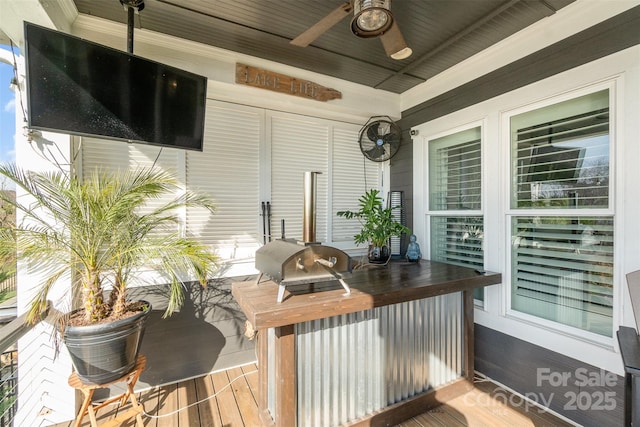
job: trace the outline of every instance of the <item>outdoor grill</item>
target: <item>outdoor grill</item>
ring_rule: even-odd
[[[284,292],[287,285],[307,284],[337,280],[349,295],[350,288],[343,278],[344,274],[351,272],[351,259],[346,253],[339,249],[315,242],[315,215],[316,195],[315,175],[320,172],[305,172],[304,179],[303,241],[284,238],[284,231],[282,239],[271,241],[256,251],[255,266],[260,273],[256,283],[259,284],[264,274],[279,285],[277,302],[282,303],[284,296]]]

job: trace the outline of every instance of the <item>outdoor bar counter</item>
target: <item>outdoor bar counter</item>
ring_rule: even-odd
[[[422,259],[419,263],[393,261],[387,266],[356,269],[345,278],[351,289],[348,295],[338,281],[288,286],[283,303],[277,303],[278,285],[271,281],[233,283],[232,293],[257,334],[257,352],[259,371],[259,388],[258,405],[264,425],[289,426],[375,425],[394,425],[467,391],[473,387],[474,361],[473,288],[501,283],[501,274],[489,272],[481,274],[472,269]]]

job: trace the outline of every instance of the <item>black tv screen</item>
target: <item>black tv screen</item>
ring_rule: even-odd
[[[548,144],[534,147],[531,151],[531,162],[527,172],[525,181],[530,182],[559,182],[568,183],[575,182],[579,177],[585,152],[585,148],[573,147],[565,147]]]
[[[35,129],[189,149],[202,150],[203,142],[207,78],[202,76],[143,58],[37,25],[25,23],[25,45],[28,111],[28,127]]]

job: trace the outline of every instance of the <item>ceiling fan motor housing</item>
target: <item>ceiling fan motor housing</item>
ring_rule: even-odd
[[[393,23],[393,17],[390,10],[391,0],[354,0],[354,16],[351,22],[351,30],[357,36],[363,38],[368,38],[380,36],[390,29]]]

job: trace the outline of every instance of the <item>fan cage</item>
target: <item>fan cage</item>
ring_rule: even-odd
[[[371,161],[377,162],[381,162],[389,160],[399,151],[402,138],[400,127],[387,116],[375,116],[370,118],[367,122],[361,129],[359,135],[359,144],[362,154]],[[388,131],[382,134],[379,133],[381,125],[388,125]]]

